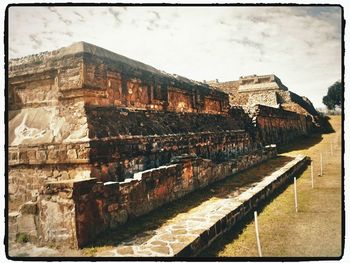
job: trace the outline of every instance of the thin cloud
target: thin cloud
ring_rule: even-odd
[[[234,42],[238,44],[240,44],[246,47],[250,47],[251,48],[256,49],[263,55],[265,53],[263,49],[263,47],[264,47],[262,43],[248,39],[249,38],[245,37],[242,39],[230,38],[229,40],[230,42]]]
[[[63,15],[53,7],[48,7],[48,10],[53,13],[56,14],[56,15],[60,21],[61,21],[67,25],[71,25],[72,23],[72,21],[63,17],[65,16]]]
[[[263,38],[267,38],[271,37],[271,34],[268,33],[263,31],[264,32],[260,32],[260,33]]]
[[[254,16],[249,16],[249,20],[253,22],[254,23],[266,23],[271,19],[268,17],[264,16],[252,15]]]
[[[226,23],[223,19],[219,19],[218,23],[222,25],[228,25],[228,23]]]
[[[79,21],[81,22],[85,22],[85,17],[83,16],[79,13],[75,11],[73,12],[78,18],[79,16]]]
[[[53,41],[54,38],[50,36],[44,36],[44,40],[45,39],[49,41]]]
[[[160,14],[159,13],[155,11],[151,11],[150,13],[154,14],[157,20],[161,19],[160,18]]]
[[[148,23],[149,23],[147,27],[146,28],[147,30],[152,31],[160,27],[162,25],[159,22],[161,18],[159,12],[154,11],[150,11],[151,17],[152,18],[148,19]],[[168,25],[164,25],[165,28],[169,28],[169,26]]]
[[[339,41],[341,39],[340,36],[332,33],[327,34],[325,35],[325,39],[329,41]]]
[[[9,49],[12,53],[17,54],[18,54],[19,51],[17,49],[10,47]]]
[[[38,38],[39,37],[33,34],[32,34],[30,35],[29,36],[30,40],[35,43],[33,44],[35,45],[32,45],[34,49],[39,49],[42,45],[42,41]]]
[[[44,17],[42,18],[43,22],[44,28],[48,28],[49,24],[49,20]]]
[[[315,43],[311,41],[305,41],[305,43],[309,48],[313,48],[315,45]]]
[[[112,8],[108,8],[108,12],[112,15],[117,23],[118,24],[122,23],[121,22],[120,15],[121,13],[118,11]]]
[[[63,32],[63,34],[69,37],[72,37],[73,36],[73,32],[67,31],[65,32]]]

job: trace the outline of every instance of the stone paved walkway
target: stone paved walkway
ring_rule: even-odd
[[[62,249],[58,249],[46,247],[40,247],[30,243],[26,243],[22,244],[23,243],[10,242],[9,245],[9,256],[12,257],[23,257],[21,258],[30,257],[55,257],[59,258],[68,257],[81,257],[83,256],[80,252],[79,250],[75,250],[66,248]]]
[[[299,156],[278,169],[274,168],[275,172],[270,172],[270,174],[258,182],[254,182],[244,186],[228,189],[224,195],[213,197],[188,211],[185,213],[180,213],[168,220],[158,228],[153,230],[143,232],[132,237],[122,242],[117,246],[98,252],[93,256],[106,257],[164,257],[175,256],[191,243],[198,239],[200,235],[212,227],[220,220],[236,209],[255,194],[275,180],[294,165],[305,157]]]

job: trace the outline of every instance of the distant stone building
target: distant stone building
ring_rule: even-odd
[[[239,78],[239,80],[226,82],[210,81],[206,82],[210,85],[228,93],[231,106],[243,106],[245,109],[256,105],[263,105],[295,112],[312,117],[312,118],[316,124],[319,117],[319,114],[309,99],[303,96],[300,96],[288,90],[288,89],[277,76],[272,74],[270,75],[251,75]]]
[[[229,94],[229,102],[232,107],[242,107],[252,120],[257,129],[260,137],[264,143],[273,143],[280,144],[288,141],[287,136],[285,132],[286,128],[291,126],[290,119],[298,119],[301,126],[308,131],[327,132],[333,131],[327,120],[314,108],[312,103],[307,97],[299,95],[288,90],[288,89],[276,75],[270,75],[251,75],[243,77],[236,81],[220,82],[217,79],[213,81],[207,81],[206,83],[215,88],[223,91]],[[305,115],[305,120],[299,117]],[[295,117],[292,113],[296,113]]]

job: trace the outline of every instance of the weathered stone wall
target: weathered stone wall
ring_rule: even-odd
[[[247,112],[250,107],[254,110],[254,105],[263,105],[294,112],[304,116],[306,116],[306,124],[308,132],[332,132],[332,129],[327,119],[319,114],[309,99],[289,91],[277,77],[272,75],[260,76],[251,75],[253,76],[241,77],[240,80],[224,82],[221,83],[217,81],[213,82],[210,82],[210,85],[229,94],[229,101],[231,106],[235,106],[239,105],[245,108]],[[282,119],[280,123],[284,123]],[[277,122],[271,120],[271,122]]]
[[[282,83],[280,79],[273,75],[265,75],[261,76],[253,75],[252,76],[242,77],[236,81],[230,81],[221,83],[217,82],[210,82],[210,85],[229,94],[229,101],[231,106],[235,106],[239,105],[246,108],[253,107],[258,104],[277,108],[281,108],[288,111],[292,111],[302,115],[309,116],[306,118],[313,120],[313,126],[312,130],[322,129],[321,124],[324,122],[312,103],[309,99],[289,91],[287,87]]]
[[[274,91],[268,91],[264,93],[253,93],[249,95],[248,102],[249,105],[254,105],[261,104],[259,105],[277,106],[278,104],[278,100],[277,93]]]
[[[257,150],[246,155],[242,155],[236,159],[216,164],[208,159],[189,157],[174,159],[173,164],[144,171],[134,174],[134,177],[121,183],[113,182],[92,186],[93,191],[76,199],[78,210],[77,218],[78,240],[78,246],[82,246],[90,241],[99,233],[109,228],[115,227],[155,209],[162,205],[175,200],[197,189],[202,188],[212,183],[235,173],[241,171],[276,155],[276,151],[275,147],[269,147],[263,150]],[[86,211],[99,211],[88,218],[86,216]],[[84,236],[90,237],[86,240]]]
[[[94,154],[89,161],[95,165],[92,169],[92,176],[104,181],[111,180],[116,180],[120,181],[130,177],[133,173],[167,164],[172,157],[184,154],[195,154],[201,157],[210,159],[216,162],[221,162],[250,151],[255,148],[256,144],[253,144],[249,135],[244,131],[231,131],[233,132],[209,133],[204,132],[199,134],[185,135],[151,136],[144,138],[132,138],[123,140],[95,141],[91,141],[91,150]]]
[[[177,199],[197,189],[202,188],[213,182],[217,181],[235,173],[241,171],[276,155],[276,147],[267,147],[261,150],[257,150],[222,163],[216,164],[210,160],[188,155],[174,158],[171,164],[137,173],[131,178],[123,182],[111,181],[103,183],[96,179],[74,180],[65,180],[47,183],[43,192],[39,197],[37,203],[30,202],[22,207],[32,206],[31,221],[36,222],[27,226],[27,231],[33,240],[42,237],[39,241],[52,244],[59,245],[63,242],[72,247],[81,247],[93,240],[96,236],[109,228],[113,228],[157,208],[162,205]],[[12,216],[11,232],[14,237],[18,227],[18,221],[23,215],[17,214]]]
[[[288,89],[281,81],[278,77],[272,74],[268,75],[253,75],[242,77],[240,77],[239,81],[239,85],[238,92],[241,93],[250,92],[274,90],[288,90]]]
[[[210,159],[216,162],[221,162],[235,157],[240,154],[256,149],[258,145],[250,133],[246,132],[248,124],[240,119],[239,116],[234,116],[235,110],[230,110],[229,117],[222,115],[183,113],[145,111],[141,110],[133,111],[122,109],[99,107],[86,107],[89,124],[91,140],[90,145],[90,162],[95,165],[92,172],[92,176],[104,181],[109,180],[116,180],[120,181],[131,176],[133,173],[167,164],[173,156],[185,154],[195,154],[200,157]]]
[[[15,201],[27,201],[29,200],[36,201],[38,196],[43,192],[45,183],[49,181],[57,181],[71,179],[76,179],[89,178],[91,169],[90,165],[71,165],[68,164],[64,165],[40,165],[16,166],[15,168],[11,168],[8,173],[8,177],[9,187],[8,186],[9,200],[10,202]]]
[[[167,110],[181,112],[216,113],[228,112],[228,98],[226,94],[210,88],[205,84],[192,81],[182,77],[170,75],[138,62],[115,56],[116,54],[100,49],[92,52],[89,45],[83,44],[83,49],[88,52],[84,52],[84,68],[82,74],[83,81],[82,88],[90,93],[90,98],[85,98],[86,105],[94,105],[103,106],[112,105],[144,109]],[[206,99],[212,100],[218,107],[214,108],[204,103]],[[72,91],[71,95],[77,94],[77,91]]]
[[[256,126],[263,144],[274,143],[278,145],[288,143],[301,136],[309,134],[312,131],[313,125],[312,119],[310,117],[281,109],[278,109],[261,105],[257,105],[252,108],[248,109],[251,116]]]
[[[10,61],[9,67],[9,165],[10,199],[29,200],[40,188],[45,180],[56,180],[69,169],[70,174],[61,178],[83,178],[97,176],[100,180],[122,179],[135,172],[165,164],[174,155],[194,152],[206,158],[209,154],[215,160],[224,146],[226,137],[231,137],[228,141],[233,151],[237,152],[238,146],[235,130],[240,130],[239,120],[232,120],[228,115],[229,104],[227,94],[211,88],[207,85],[162,72],[144,64],[85,43],[76,43],[70,47]],[[209,123],[213,123],[211,128],[204,125]]]
[[[102,181],[114,180],[122,181],[137,172],[167,164],[172,157],[183,154],[192,154],[218,162],[224,161],[255,149],[259,146],[251,135],[246,131],[250,124],[241,120],[242,112],[238,113],[234,110],[229,111],[232,118],[221,115],[199,114],[185,113],[181,114],[169,112],[144,111],[140,110],[132,111],[107,107],[94,107],[90,106],[85,108],[90,137],[87,142],[24,144],[9,147],[9,163],[11,168],[9,172],[9,189],[10,199],[29,200],[39,192],[46,180],[53,180],[95,177]],[[29,137],[27,142],[31,142]]]

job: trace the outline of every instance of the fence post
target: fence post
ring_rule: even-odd
[[[255,228],[256,234],[257,245],[259,257],[262,257],[261,247],[259,235],[259,231],[258,222],[257,215],[257,211],[254,211]]]
[[[314,172],[313,165],[313,161],[311,161],[311,182],[312,190],[314,187]]]
[[[323,156],[321,151],[320,156],[320,176],[323,176]]]
[[[298,212],[298,207],[297,192],[296,177],[294,177],[294,194],[295,208],[296,212]]]

